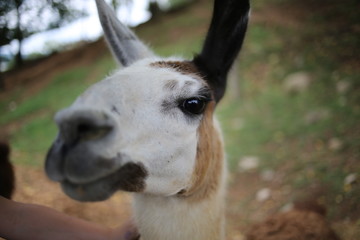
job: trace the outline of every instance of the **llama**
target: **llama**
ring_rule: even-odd
[[[191,60],[185,60],[177,57],[161,58],[157,56],[130,30],[118,21],[112,9],[102,0],[96,0],[100,20],[109,46],[117,61],[124,67],[105,79],[92,86],[74,101],[71,106],[58,112],[54,117],[60,131],[46,157],[45,169],[49,178],[60,183],[64,192],[72,198],[81,201],[99,201],[107,199],[118,190],[133,192],[133,217],[143,240],[182,240],[186,239],[207,240],[218,240],[225,239],[224,199],[225,195],[226,166],[221,132],[214,114],[215,108],[225,93],[227,74],[239,52],[246,32],[249,12],[249,0],[215,0],[212,20],[201,52]]]
[[[10,152],[10,148],[8,143],[4,141],[0,141],[0,196],[2,196],[6,198],[11,199],[13,193],[15,188],[15,177],[14,170],[9,158]]]

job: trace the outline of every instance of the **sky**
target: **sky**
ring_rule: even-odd
[[[84,10],[88,12],[88,16],[84,18],[76,20],[70,24],[63,27],[62,28],[36,34],[33,35],[23,41],[23,54],[28,55],[32,53],[45,53],[47,48],[51,45],[62,44],[74,42],[81,40],[94,40],[103,34],[100,23],[98,19],[96,5],[94,0],[73,0],[73,3],[76,8]],[[150,19],[150,14],[146,9],[149,0],[133,0],[133,4],[130,9],[124,6],[119,8],[117,15],[122,22],[130,26],[135,26]],[[18,45],[17,41],[13,41],[11,45],[5,46],[1,49],[3,54],[13,54],[17,52]]]

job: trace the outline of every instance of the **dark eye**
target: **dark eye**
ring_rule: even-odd
[[[192,114],[199,114],[203,113],[204,109],[205,109],[206,103],[204,100],[197,98],[189,98],[191,99],[187,99],[182,102],[181,108],[185,111]]]

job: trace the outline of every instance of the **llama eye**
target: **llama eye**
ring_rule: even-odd
[[[197,115],[203,113],[203,112],[205,108],[206,103],[204,100],[197,98],[192,98],[184,100],[181,106],[182,110],[183,110],[189,113]]]

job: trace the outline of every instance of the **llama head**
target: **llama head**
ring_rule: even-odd
[[[156,56],[126,27],[117,20],[113,11],[101,0],[96,0],[100,19],[108,43],[115,57],[124,67],[112,75],[92,86],[69,107],[57,113],[55,119],[59,129],[59,133],[47,155],[46,164],[46,172],[52,180],[60,182],[64,191],[72,198],[83,201],[94,201],[106,199],[118,190],[147,193],[162,196],[169,196],[191,191],[202,178],[197,176],[201,168],[205,177],[208,163],[199,164],[199,157],[206,147],[211,149],[212,145],[201,141],[205,132],[217,132],[212,124],[212,114],[216,104],[224,94],[227,73],[242,44],[247,25],[248,9],[248,1],[232,0],[225,1],[215,0],[214,16],[202,52],[192,60],[173,58],[164,59]],[[215,144],[219,143],[210,139]]]

